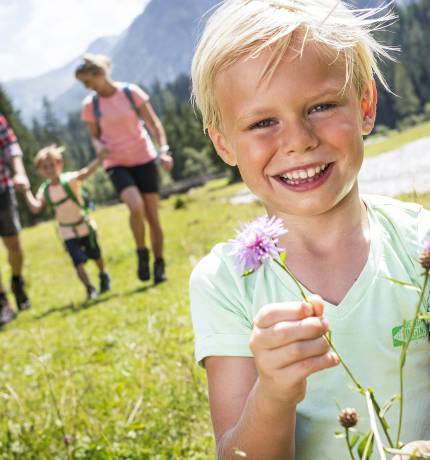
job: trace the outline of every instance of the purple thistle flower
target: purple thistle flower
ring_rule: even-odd
[[[430,236],[426,236],[423,240],[423,250],[427,252],[430,252]]]
[[[267,216],[262,216],[245,225],[238,231],[236,239],[230,241],[233,248],[231,254],[235,256],[235,262],[244,269],[245,273],[250,270],[255,271],[265,262],[270,259],[278,259],[280,251],[284,249],[277,246],[279,236],[287,233],[282,220],[274,216],[270,218]]]

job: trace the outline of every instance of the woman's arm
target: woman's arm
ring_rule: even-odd
[[[169,148],[164,128],[159,118],[156,114],[152,106],[149,101],[145,101],[139,108],[139,113],[141,117],[144,121],[149,130],[152,137],[158,145],[160,152],[160,159],[162,163],[164,169],[169,173],[173,167],[173,160],[169,153]]]
[[[150,102],[146,101],[140,106],[138,110],[141,117],[145,123],[149,130],[152,137],[160,148],[167,145],[167,140],[164,128],[159,118],[155,112]]]

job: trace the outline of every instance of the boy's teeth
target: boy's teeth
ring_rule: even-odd
[[[294,180],[300,179],[302,180],[314,177],[316,175],[325,170],[328,164],[324,164],[319,166],[307,168],[306,170],[298,170],[290,172],[285,173],[282,177],[291,181]]]
[[[315,176],[316,172],[317,171],[313,168],[308,168],[307,171],[307,175],[308,177],[312,177]]]

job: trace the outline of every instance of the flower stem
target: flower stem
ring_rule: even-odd
[[[347,428],[345,428],[345,435],[348,448],[350,454],[351,460],[355,460],[355,458],[352,449],[350,441],[349,433],[349,429]]]
[[[358,391],[362,394],[364,394],[364,389],[362,386],[355,377],[352,372],[342,358],[340,354],[336,349],[331,340],[328,333],[327,332],[324,336],[331,348],[338,358],[341,364],[348,375],[356,387]]]
[[[335,347],[330,337],[330,333],[328,331],[324,336],[333,352],[335,353],[341,364],[355,386],[359,393],[365,396],[366,393],[363,386],[360,384],[339,353]],[[387,429],[385,420],[381,417],[380,413],[379,406],[373,393],[371,393],[371,401],[374,408],[375,413],[379,420],[390,447],[394,447],[393,442]],[[308,303],[308,300],[304,291],[300,284],[295,277],[287,267],[284,263],[276,259],[273,259],[288,275],[297,287],[303,300]],[[403,384],[403,377],[401,374],[401,387]],[[421,303],[422,298],[421,296],[420,303]],[[427,281],[426,279],[425,285]],[[423,292],[425,288],[424,286]],[[428,277],[428,271],[427,274]],[[398,440],[397,443],[398,446]]]
[[[290,271],[285,264],[281,263],[279,260],[275,259],[273,259],[290,277],[295,284],[299,290],[302,298],[306,303],[308,300],[304,291],[300,284],[296,279],[295,277]]]
[[[406,361],[407,352],[415,330],[416,325],[425,293],[429,278],[429,270],[426,269],[424,283],[420,295],[416,308],[415,315],[407,338],[402,348],[401,356],[400,361],[400,398],[399,419],[397,435],[396,445],[399,446],[400,438],[403,419],[404,397],[404,376],[403,372]],[[406,330],[404,325],[403,330],[405,334]]]
[[[338,358],[341,364],[345,370],[360,393],[364,395],[364,389],[361,385],[357,380],[351,371],[342,358],[338,351],[337,351],[330,338],[329,333],[326,333],[324,336],[331,348]],[[306,303],[308,300],[304,291],[300,284],[295,277],[286,266],[286,265],[282,263],[278,260],[274,259],[275,262],[287,273],[298,288],[300,292],[301,296]]]
[[[372,404],[374,408],[374,411],[380,423],[388,442],[391,448],[393,448],[394,444],[387,428],[386,420],[381,416],[379,404],[377,402],[374,393],[369,391],[370,396]]]

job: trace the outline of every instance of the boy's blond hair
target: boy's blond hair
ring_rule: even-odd
[[[57,146],[55,143],[45,147],[38,151],[34,159],[35,168],[39,168],[42,162],[48,159],[52,159],[55,161],[63,161],[63,157],[62,155],[66,148],[62,146]]]
[[[261,79],[270,78],[286,51],[292,48],[299,56],[303,51],[305,45],[311,43],[327,54],[328,62],[333,63],[341,60],[345,67],[345,88],[353,83],[360,97],[367,86],[372,91],[371,83],[375,75],[387,89],[387,85],[376,60],[377,56],[390,57],[388,52],[393,49],[379,43],[372,37],[371,32],[378,30],[396,18],[387,8],[352,10],[339,0],[225,0],[208,21],[194,56],[192,66],[193,98],[202,114],[204,129],[211,128],[221,130],[222,122],[215,96],[215,82],[217,75],[240,59],[255,57],[264,50],[270,47],[273,51],[273,57],[261,74]]]

